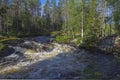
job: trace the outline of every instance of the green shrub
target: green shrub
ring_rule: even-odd
[[[72,39],[72,37],[68,36],[57,36],[56,39],[57,42],[60,43],[70,43],[70,42]]]
[[[81,38],[77,38],[77,39],[76,45],[78,46],[82,44],[82,39]]]
[[[99,38],[93,37],[89,37],[85,39],[84,39],[82,44],[80,44],[88,49],[92,48],[93,47],[97,46],[97,41],[99,41]]]

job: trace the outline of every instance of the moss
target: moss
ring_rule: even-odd
[[[0,39],[0,43],[2,43],[13,40],[17,40],[19,38],[13,37],[8,37],[10,38],[5,37],[5,38]]]
[[[2,50],[5,46],[2,44],[0,44],[0,50]]]
[[[0,54],[1,52],[6,46],[4,44],[0,44]]]

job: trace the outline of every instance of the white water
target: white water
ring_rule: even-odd
[[[52,51],[48,52],[44,51],[45,52],[32,52],[31,50],[31,52],[24,48],[19,47],[15,46],[9,46],[12,47],[15,49],[15,52],[9,56],[6,57],[6,61],[8,58],[9,60],[13,59],[15,59],[7,64],[5,64],[5,67],[0,69],[0,77],[3,78],[45,78],[45,74],[48,78],[53,78],[57,77],[57,78],[61,76],[62,72],[60,71],[63,71],[63,73],[67,74],[67,70],[64,68],[67,68],[73,71],[74,67],[73,67],[75,64],[74,65],[75,59],[73,55],[75,53],[72,53],[76,50],[75,48],[64,44],[65,45],[63,45],[56,43],[51,44],[54,45],[54,49]],[[24,56],[22,59],[18,54],[15,53],[17,52],[25,52],[21,54],[25,55]],[[80,68],[78,66],[81,65],[81,69],[83,64],[77,64],[79,65],[76,67]],[[17,61],[17,63],[13,65],[14,64],[10,64],[15,62],[14,61]],[[57,74],[56,71],[54,73],[54,69],[57,69]],[[48,72],[44,72],[45,68]],[[38,45],[40,46],[40,42]],[[20,60],[17,59],[21,58],[20,59]],[[2,64],[1,67],[3,66]],[[25,43],[27,43],[26,41]],[[6,62],[8,62],[7,60]],[[47,60],[49,61],[46,61]],[[83,67],[84,69],[84,66]]]

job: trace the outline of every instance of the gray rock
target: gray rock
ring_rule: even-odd
[[[0,58],[3,58],[12,54],[13,54],[15,50],[14,49],[7,46],[0,52]]]

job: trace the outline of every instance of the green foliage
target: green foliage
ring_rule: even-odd
[[[70,42],[72,38],[71,36],[57,36],[56,39],[57,42],[62,43],[70,43]]]
[[[99,38],[100,32],[101,27],[100,18],[97,17],[100,15],[96,10],[97,4],[96,6],[97,1],[95,0],[90,1],[87,5],[85,2],[87,1],[79,0],[78,1],[70,0],[68,1],[66,1],[64,8],[65,11],[66,9],[64,16],[65,14],[66,21],[63,26],[63,32],[65,32],[64,36],[65,35],[67,36],[71,35],[72,37],[72,39],[70,40],[76,39],[77,39],[77,40],[76,44],[78,45],[82,45],[88,47],[90,47],[95,46],[96,42]],[[77,33],[75,32],[79,32],[80,33],[79,36],[75,34]],[[82,33],[82,27],[84,28]],[[83,36],[82,38],[82,34],[84,34]],[[67,17],[68,16],[70,17]]]
[[[5,48],[5,45],[1,44],[0,45],[0,51]]]
[[[83,40],[79,37],[80,38],[77,38],[76,46],[77,44],[77,46],[82,45],[83,41],[82,43]]]

